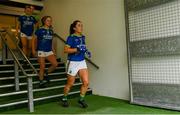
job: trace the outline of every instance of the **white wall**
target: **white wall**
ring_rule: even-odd
[[[127,58],[126,46],[125,25],[124,8],[124,4],[123,0],[46,0],[44,4],[45,7],[43,11],[43,15],[51,15],[53,18],[54,30],[64,38],[68,36],[69,27],[72,22],[77,19],[82,21],[84,25],[84,34],[86,35],[87,41],[88,46],[93,55],[92,60],[101,68],[97,71],[93,66],[89,65],[90,71],[90,86],[93,90],[93,93],[96,94],[124,99],[129,99],[128,71]],[[65,59],[62,49],[63,45],[59,42],[58,50],[58,54]]]

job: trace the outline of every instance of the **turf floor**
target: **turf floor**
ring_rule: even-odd
[[[91,114],[180,114],[180,112],[176,111],[173,111],[162,109],[153,108],[135,105],[130,104],[128,103],[130,102],[117,99],[106,97],[94,95],[90,95],[86,97],[86,100],[89,106],[87,109],[81,109],[77,103],[77,98],[68,100],[70,101],[70,107],[68,108],[64,108],[62,107],[60,102],[53,102],[45,104],[35,106],[35,112],[32,114],[88,114],[86,113]],[[29,113],[27,108],[21,108],[23,109],[9,110],[11,111],[0,112],[2,114],[27,114]]]

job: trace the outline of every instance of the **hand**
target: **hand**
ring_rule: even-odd
[[[53,49],[54,56],[57,56],[56,51]]]
[[[55,52],[54,54],[55,58],[57,55]]]
[[[90,54],[92,53],[87,50],[85,53],[89,59],[90,58],[91,58],[92,55]]]
[[[85,53],[87,50],[85,45],[78,45],[77,48],[78,51],[81,52]]]
[[[18,37],[18,34],[20,33],[16,32],[15,33],[15,37]]]

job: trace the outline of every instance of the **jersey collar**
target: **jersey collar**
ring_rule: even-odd
[[[82,37],[84,35],[80,34],[81,35],[76,34],[72,34],[72,36],[78,37]]]
[[[25,16],[29,17],[33,15],[28,15],[24,13],[24,17]]]
[[[40,28],[48,30],[51,28],[46,28],[43,26]]]

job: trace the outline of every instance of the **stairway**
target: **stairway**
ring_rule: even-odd
[[[14,68],[14,61],[11,59],[7,59],[7,64],[3,65],[1,61],[0,64],[0,111],[1,111],[18,108],[21,107],[28,107],[28,103],[27,86],[27,82],[26,75],[25,77],[20,69],[19,72],[20,91],[15,91],[15,87]],[[47,103],[53,101],[58,101],[61,99],[59,98],[63,96],[63,89],[66,82],[65,64],[60,59],[56,59],[58,60],[58,66],[54,72],[48,75],[51,79],[51,82],[49,83],[47,88],[39,88],[39,83],[37,75],[33,77],[33,91],[35,107],[38,104]],[[69,95],[70,99],[74,97],[79,96],[79,90],[82,83],[81,82],[79,78],[77,76],[74,86],[71,91]],[[36,58],[31,58],[30,61],[37,70],[39,70],[39,65]],[[27,73],[32,73],[32,71],[27,65],[22,67],[26,68],[25,69]],[[90,89],[89,88],[87,94],[92,94],[92,90]],[[46,62],[46,70],[50,63]],[[22,59],[18,61],[22,62]]]

